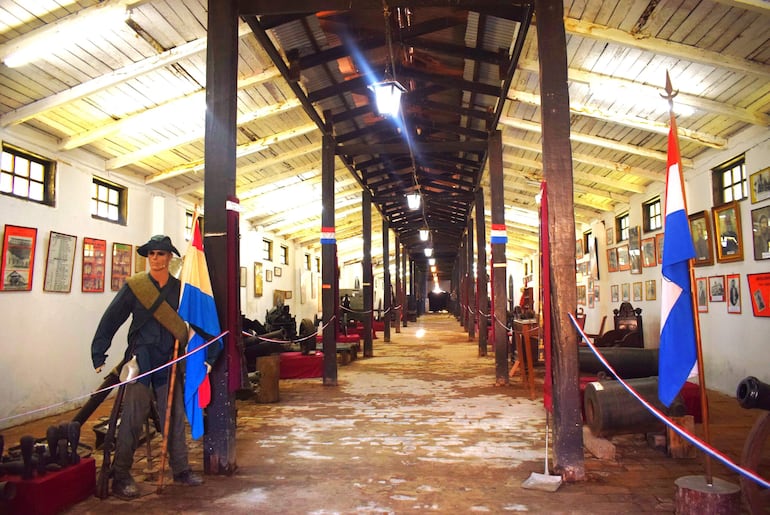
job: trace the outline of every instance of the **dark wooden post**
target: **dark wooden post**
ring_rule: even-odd
[[[552,347],[554,438],[554,466],[566,481],[585,480],[581,413],[578,376],[577,337],[568,315],[577,305],[574,250],[575,230],[573,195],[573,179],[570,138],[570,120],[565,33],[562,0],[536,0],[537,32],[540,55],[540,79],[543,152],[543,173],[548,189],[548,198],[550,255],[544,257],[551,263],[551,305],[542,309],[550,309],[552,324]]]
[[[389,228],[389,221],[383,217],[382,222],[382,236],[383,256],[384,302],[384,314],[383,318],[384,322],[383,339],[385,343],[391,342],[391,320],[393,316],[392,310],[393,308],[391,300],[392,290],[390,271],[390,256],[389,245],[390,241]]]
[[[337,302],[337,279],[335,209],[334,198],[335,144],[332,134],[331,125],[328,121],[322,140],[322,225],[321,229],[322,263],[322,322],[324,327],[322,335],[323,361],[323,385],[337,386],[336,335],[336,328],[340,322],[335,317]]]
[[[400,273],[401,265],[401,252],[400,237],[396,235],[394,248],[395,252],[394,260],[395,262],[395,301],[396,305],[394,308],[395,332],[397,334],[401,332],[401,313],[403,312],[402,297],[402,281]]]
[[[473,217],[469,217],[468,221],[466,238],[467,244],[468,276],[467,286],[468,308],[468,313],[467,328],[469,341],[475,338],[476,320],[478,315],[475,286],[473,260],[474,262],[473,250],[474,252],[474,226]]]
[[[476,229],[477,251],[477,309],[479,325],[478,356],[487,356],[488,332],[487,317],[489,313],[488,293],[486,269],[487,258],[486,253],[485,221],[484,204],[484,194],[482,188],[478,188],[475,195]]]
[[[459,310],[459,321],[461,326],[465,329],[467,328],[466,284],[467,276],[467,269],[466,264],[467,258],[467,254],[465,250],[466,238],[467,234],[462,236],[459,252],[459,278],[458,301],[460,305]]]
[[[238,351],[239,331],[229,327],[229,312],[240,313],[237,283],[228,285],[228,270],[232,268],[233,252],[237,265],[238,249],[228,249],[227,239],[228,225],[227,202],[235,196],[237,75],[238,37],[238,10],[236,0],[226,0],[218,2],[210,2],[208,13],[208,27],[212,30],[207,47],[207,74],[205,129],[205,187],[204,208],[206,212],[206,233],[204,244],[220,325],[232,331],[225,339],[225,353],[215,364],[211,374],[212,394],[207,416],[208,423],[204,439],[204,473],[209,474],[231,474],[237,469],[235,447],[235,390],[230,387],[230,375],[236,374],[240,377],[240,368],[231,370],[232,354]],[[227,292],[236,292],[234,297]]]
[[[492,290],[494,309],[491,323],[494,324],[495,344],[496,384],[500,386],[509,384],[508,371],[509,363],[506,307],[507,303],[506,280],[506,257],[505,250],[507,239],[504,216],[503,162],[502,155],[502,137],[500,131],[496,131],[491,134],[489,145],[490,184],[491,198],[491,227],[492,277]]]
[[[371,205],[372,201],[370,191],[364,190],[362,194],[362,214],[363,236],[362,285],[363,291],[363,317],[364,335],[363,340],[364,344],[363,353],[364,357],[373,357],[372,327],[373,307],[373,284],[371,256]]]
[[[411,276],[407,277],[407,267],[408,249],[405,247],[402,248],[401,263],[402,290],[401,307],[402,305],[401,316],[403,327],[407,327],[408,319],[408,292],[411,293],[411,289],[407,290],[407,286],[411,284]]]

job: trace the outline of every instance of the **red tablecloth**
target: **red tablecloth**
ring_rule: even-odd
[[[323,353],[319,352],[309,355],[303,355],[299,352],[285,352],[280,354],[280,379],[314,378],[323,376]]]

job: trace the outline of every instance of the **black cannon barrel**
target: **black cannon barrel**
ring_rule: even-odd
[[[737,389],[736,396],[740,406],[746,409],[761,409],[770,411],[770,385],[761,381],[753,376],[748,376],[740,382]]]
[[[658,349],[654,349],[623,347],[603,347],[598,349],[607,362],[614,368],[621,378],[625,379],[649,377],[658,375]],[[609,372],[589,348],[579,348],[579,370],[584,373],[595,374],[602,372],[609,375]]]

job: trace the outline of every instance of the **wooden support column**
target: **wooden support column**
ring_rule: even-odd
[[[566,39],[563,18],[563,0],[535,0],[539,49],[543,160],[543,174],[547,186],[550,252],[545,258],[550,260],[551,274],[551,305],[542,309],[550,309],[552,342],[554,446],[554,466],[566,482],[585,480],[582,424],[578,377],[578,355],[577,335],[568,315],[577,305],[574,252],[575,230],[573,195],[573,177],[570,138],[570,116],[567,74]]]
[[[401,261],[401,252],[400,237],[397,235],[395,239],[395,255],[394,259],[395,263],[395,302],[396,306],[394,308],[395,333],[399,334],[401,331],[401,314],[403,310],[402,299],[402,282],[400,273]]]
[[[411,276],[407,277],[407,263],[408,251],[406,247],[402,248],[401,262],[402,294],[400,303],[402,307],[401,316],[403,327],[407,327],[409,309],[408,308],[408,302],[407,287],[411,282]],[[412,293],[410,289],[408,293]]]
[[[486,251],[484,194],[482,188],[477,188],[475,196],[476,230],[477,252],[477,307],[479,326],[478,356],[487,356],[488,332],[487,317],[489,313],[488,292],[486,268],[487,262]]]
[[[489,152],[491,207],[491,218],[492,222],[491,231],[492,275],[492,291],[494,310],[491,323],[494,324],[495,345],[496,381],[497,386],[507,385],[509,381],[508,376],[509,363],[506,307],[507,303],[506,280],[506,257],[505,250],[507,239],[504,216],[503,162],[502,155],[502,136],[500,131],[495,131],[490,135]]]
[[[393,306],[391,301],[392,297],[392,289],[390,273],[390,256],[389,245],[390,241],[389,228],[389,221],[383,217],[382,222],[383,269],[384,286],[383,290],[384,302],[384,317],[383,315],[384,325],[383,338],[385,343],[391,342],[391,323]]]
[[[474,269],[473,265],[474,259],[473,253],[474,249],[474,226],[473,217],[469,217],[467,228],[467,249],[468,271],[467,291],[468,303],[468,326],[467,326],[469,342],[475,338],[476,330],[476,322],[478,314],[474,274]]]
[[[321,229],[322,265],[322,321],[324,329],[322,334],[323,362],[323,385],[337,386],[336,329],[340,322],[336,317],[338,301],[337,293],[336,230],[335,226],[334,173],[335,145],[329,120],[329,113],[325,113],[327,118],[326,127],[322,140],[322,225]]]
[[[373,351],[372,328],[373,306],[373,278],[371,256],[371,206],[372,202],[371,193],[365,189],[362,193],[363,256],[362,265],[363,268],[362,273],[363,280],[362,284],[363,292],[363,324],[364,328],[363,345],[363,353],[364,357],[373,357]]]
[[[235,447],[235,384],[240,382],[240,339],[239,320],[231,327],[231,313],[241,316],[237,283],[228,283],[234,260],[238,264],[238,248],[228,248],[228,200],[235,197],[237,73],[238,39],[237,32],[239,19],[236,0],[210,2],[208,13],[208,26],[212,31],[207,44],[205,139],[205,185],[204,207],[206,214],[204,244],[220,326],[231,331],[225,338],[225,350],[214,365],[211,375],[211,402],[207,410],[207,425],[204,441],[204,473],[230,475],[237,469]]]

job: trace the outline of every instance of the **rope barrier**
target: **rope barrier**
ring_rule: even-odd
[[[697,437],[678,426],[664,414],[644,399],[629,385],[623,380],[605,359],[597,349],[593,343],[580,327],[573,314],[569,313],[570,319],[583,340],[606,368],[619,383],[657,418],[670,428],[699,449],[715,458],[734,471],[756,482],[765,488],[770,488],[770,483],[752,471],[744,468],[730,460],[730,458]]]
[[[11,416],[0,418],[0,423],[25,416],[43,412],[55,408],[108,391],[126,384],[132,383],[137,380],[152,374],[176,363],[206,348],[229,333],[229,331],[225,331],[217,336],[193,350],[181,356],[162,365],[128,380],[95,391],[84,395],[79,396],[47,406]]]

